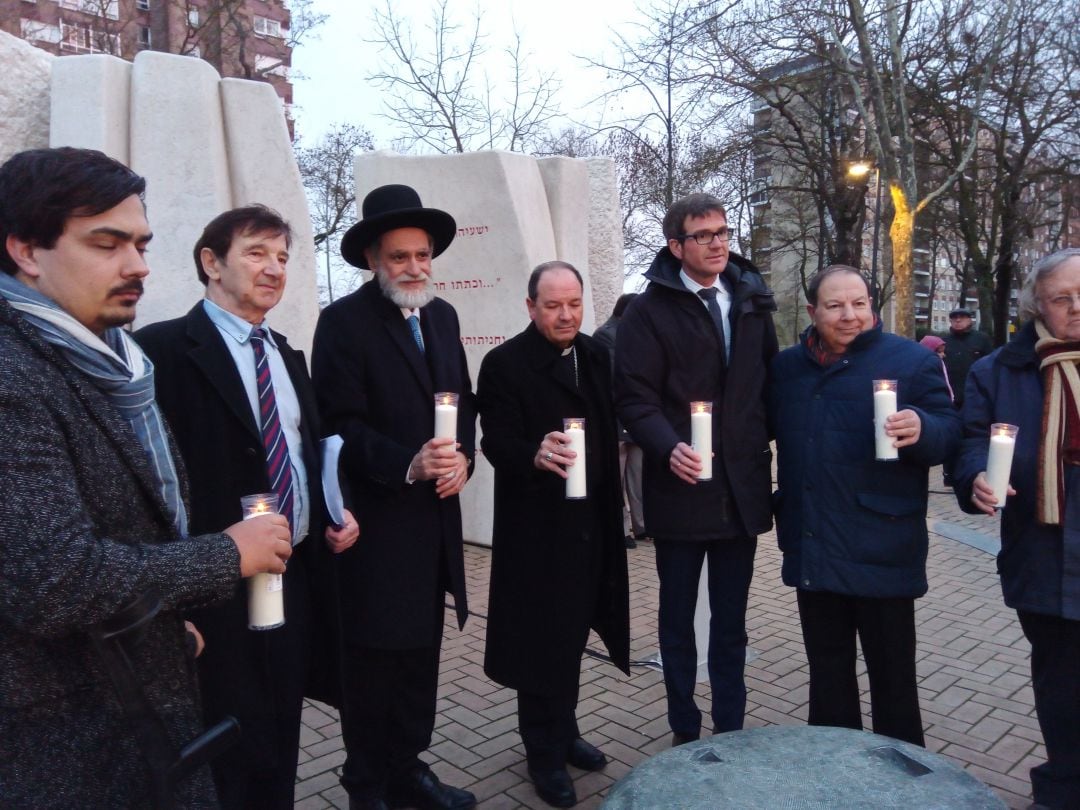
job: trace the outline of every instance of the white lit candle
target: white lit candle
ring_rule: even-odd
[[[283,579],[282,574],[258,573],[248,579],[248,591],[249,630],[268,630],[283,626],[285,622],[283,598]],[[265,514],[278,513],[278,496],[272,492],[254,495],[242,496],[241,502],[244,521]]]
[[[439,392],[434,395],[435,411],[435,424],[434,437],[456,439],[458,412],[458,404],[459,398],[458,394],[449,392]]]
[[[897,380],[873,380],[873,390],[876,460],[898,460],[898,450],[893,444],[893,438],[886,434],[886,421],[887,417],[897,412]]]
[[[578,499],[585,498],[587,494],[585,425],[585,418],[565,418],[564,423],[564,432],[568,438],[567,449],[574,451],[576,456],[572,464],[567,466],[568,477],[566,481],[566,499]]]
[[[713,476],[712,419],[712,402],[706,401],[695,401],[690,403],[691,417],[691,439],[692,449],[701,456],[702,470],[697,476],[698,480],[711,480]]]
[[[991,425],[988,460],[986,471],[986,478],[997,498],[996,507],[1005,507],[1018,427],[1004,423],[995,423]]]

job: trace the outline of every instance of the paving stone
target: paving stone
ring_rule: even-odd
[[[927,747],[950,758],[992,787],[1010,808],[1026,808],[1031,801],[1028,771],[1046,757],[1031,699],[1029,649],[1012,611],[1003,606],[992,554],[932,532],[928,563],[929,593],[916,602],[917,668]],[[473,616],[462,633],[447,620],[441,667],[436,736],[425,758],[442,780],[475,791],[481,810],[548,807],[536,795],[526,773],[523,748],[517,731],[516,694],[489,681],[482,671],[486,621]],[[587,656],[583,663],[578,718],[582,732],[605,751],[610,761],[605,771],[586,774],[571,768],[581,808],[599,807],[611,784],[647,758],[670,747],[662,673],[643,663],[656,656],[658,592],[652,544],[641,543],[628,554],[631,607],[631,658],[637,662],[628,678],[606,662]],[[745,670],[748,689],[746,727],[802,724],[807,720],[808,674],[794,592],[779,581],[780,556],[772,532],[760,538],[747,616],[747,630],[753,655]],[[297,808],[347,807],[347,798],[338,781],[340,728],[336,711],[322,704],[305,705],[302,735],[304,779],[297,782]],[[994,537],[998,523],[961,514],[950,491],[931,495],[928,518]],[[467,546],[466,561],[470,603],[480,614],[486,612],[490,549]],[[860,656],[858,669],[865,727],[872,728],[865,666]],[[708,728],[709,684],[696,688],[696,698]],[[593,633],[587,644],[595,651],[604,649]]]

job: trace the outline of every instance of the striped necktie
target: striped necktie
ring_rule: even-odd
[[[250,341],[254,352],[262,434],[267,462],[267,470],[271,491],[278,495],[279,513],[287,518],[292,531],[294,517],[293,476],[290,456],[286,440],[281,426],[269,364],[264,345],[267,335],[265,329],[257,327],[251,334]]]
[[[413,337],[422,355],[425,353],[424,343],[422,335],[418,316],[414,314],[410,314],[407,319]]]

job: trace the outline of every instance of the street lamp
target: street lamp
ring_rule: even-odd
[[[879,169],[876,173],[876,182],[874,216],[874,224],[871,269],[870,290],[873,306],[880,312],[881,307],[879,297],[878,270],[877,272],[881,205],[881,190],[880,173]],[[853,161],[848,165],[847,174],[852,179],[864,181],[868,180],[869,173],[875,170],[875,164],[871,159]]]

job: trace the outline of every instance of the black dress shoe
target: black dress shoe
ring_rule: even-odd
[[[603,769],[608,763],[607,757],[598,749],[578,736],[570,745],[567,756],[567,762],[575,767],[587,771],[598,771]]]
[[[671,747],[676,747],[681,745],[699,740],[699,734],[687,735],[676,732],[674,732],[671,741]]]
[[[425,769],[416,769],[403,780],[391,786],[387,792],[387,802],[390,808],[408,807],[423,810],[471,810],[476,804],[476,798],[471,792],[441,783],[432,771]]]
[[[551,771],[536,771],[529,767],[528,772],[534,784],[537,793],[541,799],[551,806],[563,808],[572,807],[577,803],[577,799],[573,784],[568,772],[564,769],[558,769]]]
[[[633,535],[627,534],[624,539],[625,547],[628,549],[634,549],[638,546]]]

